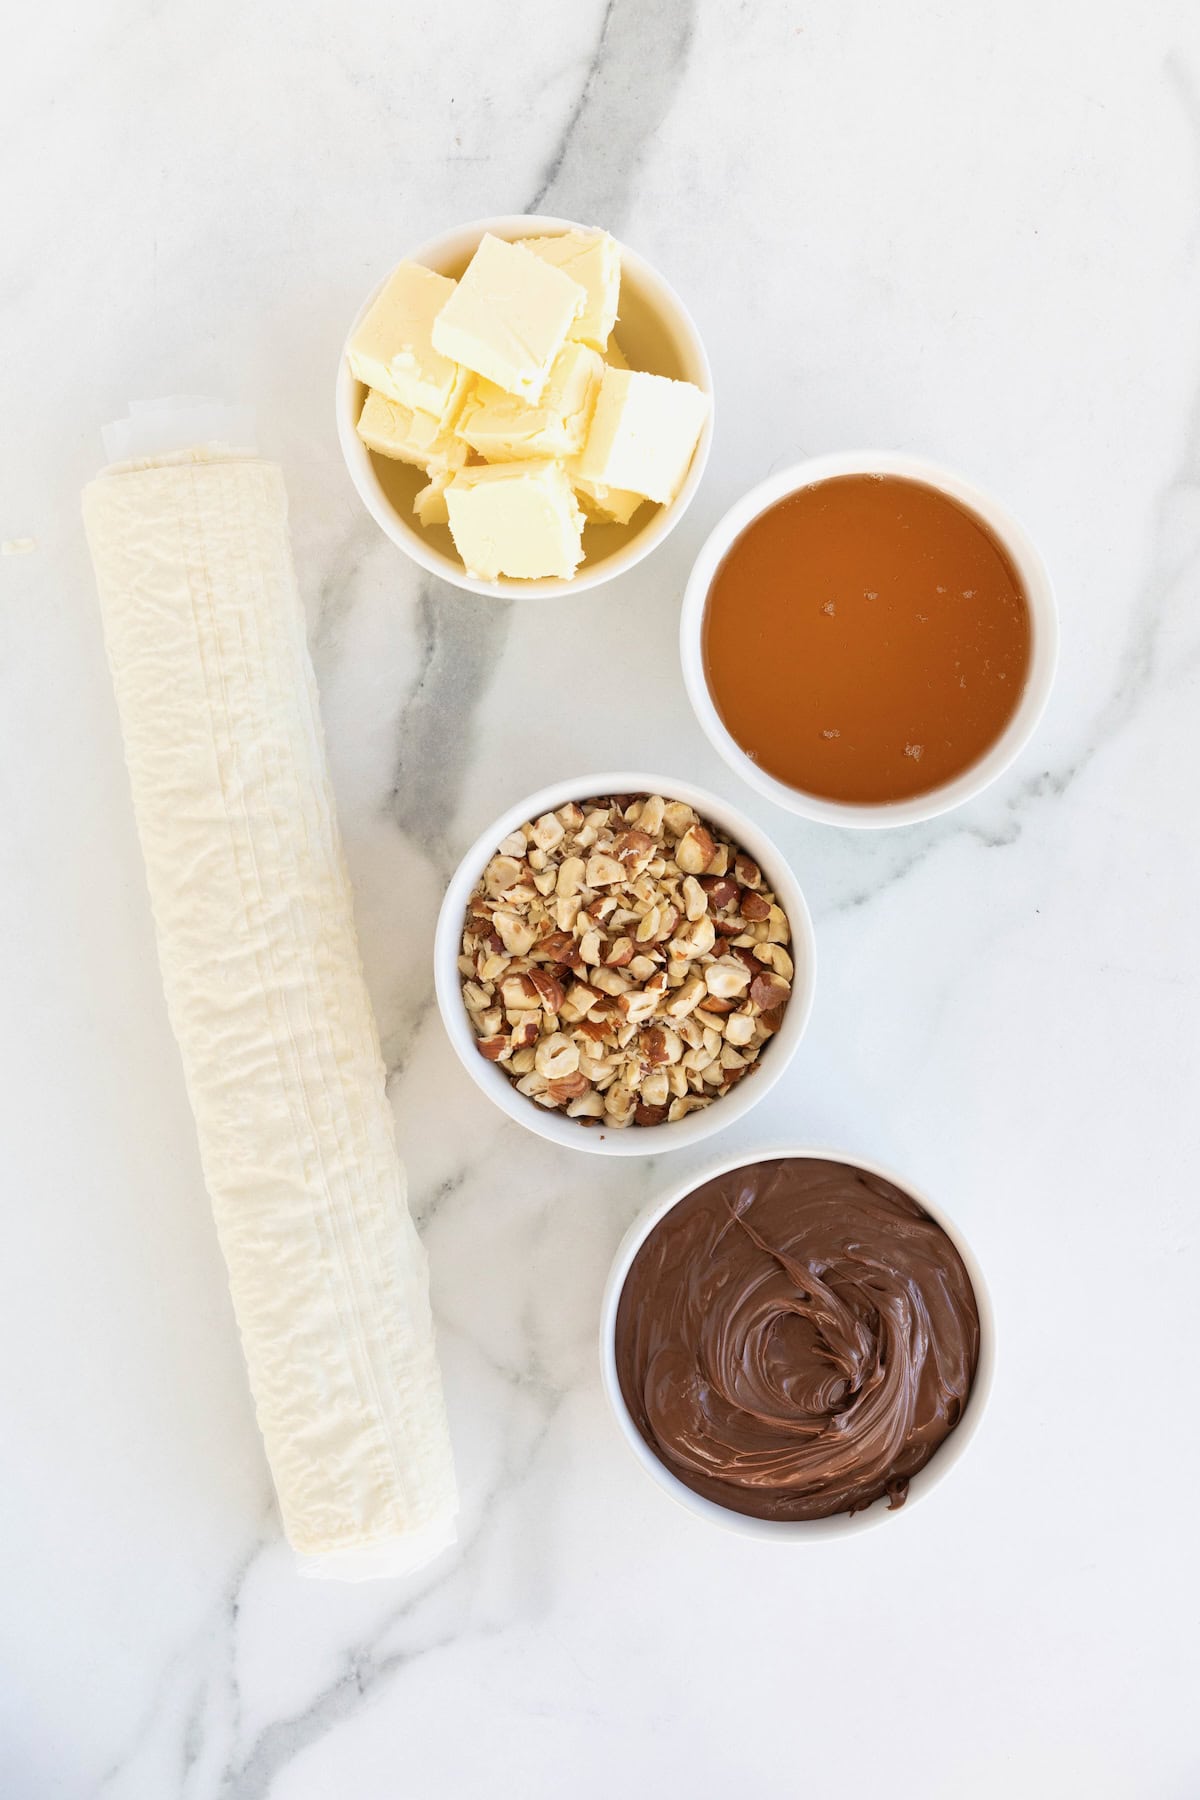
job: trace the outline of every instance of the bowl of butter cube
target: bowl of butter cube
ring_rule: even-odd
[[[662,541],[681,517],[700,482],[712,438],[712,376],[701,339],[683,303],[655,269],[605,231],[546,216],[508,216],[465,225],[412,251],[370,293],[349,331],[337,378],[337,421],[343,455],[360,498],[387,536],[426,570],[469,592],[555,597],[596,586],[631,568]]]

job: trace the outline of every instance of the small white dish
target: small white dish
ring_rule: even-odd
[[[816,947],[810,914],[798,881],[775,844],[735,806],[688,782],[657,774],[617,772],[560,781],[516,803],[482,833],[463,858],[449,884],[439,913],[434,946],[435,987],[442,1020],[458,1057],[477,1086],[519,1125],[567,1149],[614,1156],[649,1156],[694,1145],[742,1117],[775,1086],[797,1050],[812,1010],[816,971]],[[502,839],[525,823],[572,800],[610,794],[658,794],[687,803],[756,861],[789,920],[795,974],[782,1025],[763,1050],[754,1071],[708,1107],[672,1124],[614,1129],[601,1124],[590,1128],[521,1094],[501,1069],[481,1056],[462,996],[462,981],[457,964],[468,900]]]
[[[835,1149],[785,1145],[731,1155],[693,1174],[634,1222],[616,1252],[601,1304],[600,1355],[603,1388],[619,1430],[646,1474],[679,1505],[705,1521],[745,1536],[778,1542],[816,1541],[853,1535],[903,1516],[940,1484],[966,1451],[981,1422],[994,1382],[996,1341],[994,1313],[982,1272],[968,1244],[948,1216],[910,1181],[871,1159]],[[884,1498],[856,1514],[837,1514],[817,1520],[774,1520],[738,1513],[700,1495],[677,1478],[647,1445],[626,1407],[617,1373],[615,1347],[616,1315],[623,1286],[637,1252],[657,1223],[678,1203],[707,1182],[731,1170],[787,1157],[801,1157],[843,1163],[887,1180],[918,1203],[946,1233],[960,1254],[973,1287],[980,1323],[980,1349],[975,1377],[960,1422],[910,1481],[903,1506],[891,1513]]]
[[[720,520],[702,547],[688,581],[681,613],[680,648],[685,686],[700,725],[718,753],[750,785],[783,808],[816,822],[854,828],[874,828],[911,824],[931,819],[975,798],[1010,766],[1031,739],[1047,704],[1057,665],[1059,642],[1058,618],[1051,581],[1041,556],[1020,523],[993,498],[956,473],[910,455],[884,451],[835,453],[810,459],[774,474],[744,495]],[[888,804],[856,804],[827,799],[788,785],[763,770],[736,741],[720,717],[709,690],[703,665],[702,636],[705,606],[717,569],[739,535],[764,511],[800,489],[835,477],[858,474],[896,475],[938,489],[979,518],[998,539],[1014,565],[1028,601],[1032,634],[1030,669],[1019,704],[1000,737],[978,761],[953,780],[929,792]]]
[[[712,373],[698,330],[679,296],[648,262],[622,243],[620,313],[615,336],[632,367],[692,382],[709,396],[709,413],[684,482],[676,498],[666,507],[644,503],[627,526],[588,524],[584,538],[586,559],[572,579],[519,580],[503,577],[491,583],[467,574],[446,526],[422,528],[412,514],[413,499],[427,479],[420,469],[370,453],[355,430],[366,392],[348,368],[345,350],[382,286],[382,279],[365,299],[349,329],[339,364],[336,387],[336,412],[339,441],[350,477],[363,503],[386,535],[424,569],[461,589],[484,595],[550,598],[576,594],[601,585],[636,565],[670,534],[690,503],[702,478],[713,436]],[[393,259],[416,262],[452,278],[460,275],[486,232],[507,240],[587,228],[567,220],[541,215],[506,215],[465,224]]]

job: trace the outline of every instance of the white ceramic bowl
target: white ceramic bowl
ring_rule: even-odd
[[[336,404],[338,435],[349,474],[365,506],[388,537],[426,570],[462,589],[481,594],[546,598],[580,593],[608,581],[634,566],[667,537],[687,509],[701,479],[711,446],[713,423],[711,370],[697,328],[676,292],[647,262],[622,243],[620,312],[616,337],[632,367],[692,382],[710,396],[709,415],[681,490],[667,506],[642,505],[628,525],[588,525],[585,532],[586,559],[573,579],[481,581],[467,573],[445,526],[423,529],[412,515],[413,499],[427,478],[418,468],[372,454],[357,435],[356,426],[366,390],[349,371],[344,346],[337,375]],[[507,240],[587,228],[553,216],[508,215],[469,223],[404,253],[395,259],[414,261],[453,278],[460,275],[486,232]],[[365,299],[347,335],[347,346],[383,284],[382,279]]]
[[[979,1427],[994,1381],[996,1342],[994,1315],[983,1275],[968,1245],[948,1216],[910,1181],[870,1159],[834,1149],[799,1146],[776,1146],[729,1156],[697,1172],[646,1211],[630,1228],[618,1248],[607,1282],[601,1308],[600,1349],[602,1379],[609,1404],[622,1435],[646,1474],[676,1502],[701,1519],[743,1535],[780,1542],[813,1542],[852,1535],[904,1517],[942,1481],[965,1452]],[[975,1378],[961,1420],[923,1468],[911,1478],[904,1505],[892,1513],[883,1499],[855,1515],[841,1514],[810,1521],[780,1521],[741,1514],[705,1498],[680,1481],[651,1450],[636,1427],[622,1395],[616,1367],[615,1331],[618,1302],[632,1261],[650,1232],[672,1207],[712,1179],[731,1170],[784,1157],[804,1157],[844,1163],[887,1180],[919,1203],[952,1240],[964,1263],[974,1291],[980,1323],[980,1350]]]
[[[1019,522],[988,495],[958,474],[912,456],[892,452],[870,451],[831,454],[804,461],[769,477],[739,500],[718,523],[702,547],[689,579],[681,612],[680,643],[684,680],[701,728],[727,763],[752,786],[787,810],[817,822],[860,828],[906,825],[933,818],[974,798],[1004,772],[1029,742],[1043,714],[1052,686],[1058,658],[1058,620],[1052,585],[1042,558]],[[978,761],[953,780],[924,794],[889,804],[854,804],[825,799],[788,785],[761,769],[746,753],[724,725],[713,702],[704,673],[701,638],[705,605],[717,568],[740,533],[766,509],[805,486],[852,473],[900,476],[939,489],[977,516],[993,531],[1012,561],[1028,599],[1032,630],[1030,671],[1018,707],[1000,737]]]
[[[560,781],[516,803],[481,834],[463,858],[449,884],[438,918],[434,950],[436,994],[444,1025],[460,1061],[476,1084],[512,1119],[542,1137],[572,1150],[619,1156],[654,1155],[691,1146],[742,1117],[776,1084],[794,1055],[808,1023],[814,995],[817,956],[811,918],[801,888],[779,849],[738,808],[688,782],[659,774],[617,772]],[[521,1095],[500,1068],[480,1055],[462,996],[457,960],[468,900],[501,840],[521,825],[570,801],[612,793],[655,793],[686,802],[753,857],[790,920],[795,978],[781,1028],[764,1048],[755,1071],[706,1108],[675,1123],[613,1130],[602,1125],[586,1127]]]

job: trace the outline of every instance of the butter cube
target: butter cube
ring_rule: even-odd
[[[568,470],[580,505],[587,519],[594,522],[627,524],[644,501],[644,497],[637,493],[592,482],[579,475],[573,465],[568,465]]]
[[[445,490],[450,528],[455,545],[469,573],[490,582],[501,575],[518,578],[571,577],[583,557],[582,535],[583,519],[561,462],[543,461],[471,466],[460,470]]]
[[[487,461],[550,459],[575,455],[583,446],[604,367],[598,352],[581,343],[568,341],[555,359],[539,401],[524,402],[488,381],[479,378],[466,398],[456,429],[458,435]]]
[[[448,510],[445,497],[446,488],[451,477],[448,472],[440,472],[432,477],[431,481],[416,494],[413,505],[413,512],[423,527],[448,524]]]
[[[620,287],[620,254],[617,242],[607,233],[572,230],[559,235],[528,238],[519,241],[542,260],[561,270],[584,289],[587,297],[583,311],[571,327],[570,336],[604,352],[617,317]]]
[[[369,390],[357,426],[358,435],[369,448],[389,458],[417,465],[428,472],[458,468],[466,462],[467,447],[446,429],[434,415],[404,406],[374,390]]]
[[[402,263],[392,272],[348,347],[348,363],[357,379],[403,406],[442,418],[455,393],[457,374],[454,362],[434,348],[431,333],[434,319],[455,290],[457,283],[416,263]]]
[[[708,397],[692,383],[606,366],[588,437],[574,468],[576,476],[603,487],[630,490],[662,504],[672,501],[683,482],[709,409]]]
[[[583,287],[519,245],[485,234],[464,274],[433,322],[432,339],[435,350],[525,401],[539,400],[553,363],[588,298]]]

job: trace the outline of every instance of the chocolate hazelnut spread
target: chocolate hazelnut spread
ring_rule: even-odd
[[[980,1319],[968,1272],[948,1235],[914,1200],[886,1180],[859,1168],[824,1159],[782,1158],[738,1167],[702,1185],[667,1212],[640,1246],[624,1282],[615,1323],[616,1367],[622,1395],[642,1438],[673,1475],[697,1493],[732,1510],[769,1519],[808,1520],[863,1509],[886,1493],[893,1509],[903,1504],[909,1481],[956,1426],[967,1403],[979,1356]]]

